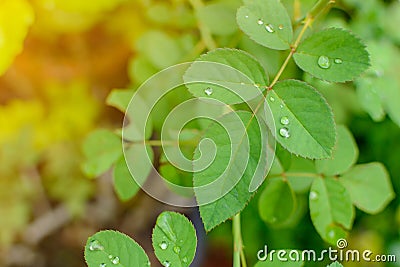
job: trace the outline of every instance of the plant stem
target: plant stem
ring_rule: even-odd
[[[233,234],[234,240],[233,263],[233,267],[247,267],[247,265],[243,249],[243,243],[241,233],[241,222],[240,213],[239,213],[233,217]]]
[[[208,50],[213,50],[217,48],[216,42],[214,40],[209,29],[200,21],[198,23],[199,31],[200,29],[201,38]],[[204,5],[205,4],[201,1],[203,0],[189,0],[189,1],[193,8],[195,13],[198,13],[198,10],[202,8]]]

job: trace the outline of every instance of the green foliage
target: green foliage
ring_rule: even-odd
[[[373,214],[375,214],[383,210],[394,197],[394,194],[390,179],[386,169],[381,163],[371,163],[367,164],[363,164],[355,166],[348,172],[342,176],[339,180],[349,192],[352,200],[355,206],[364,211]]]
[[[140,188],[139,186],[134,180],[131,174],[127,165],[124,157],[121,157],[115,164],[113,172],[113,177],[114,187],[117,194],[120,200],[125,201],[129,200],[130,199],[137,193]]]
[[[318,160],[315,162],[316,168],[318,172],[327,175],[336,175],[345,173],[347,170],[355,164],[358,158],[358,148],[356,143],[350,131],[346,127],[339,125],[336,130],[337,132],[337,142],[333,151],[332,158],[323,160]]]
[[[332,111],[322,96],[313,88],[305,83],[294,80],[287,80],[277,83],[269,94],[268,103],[273,115],[273,120],[266,121],[272,130],[275,126],[277,130],[273,133],[279,143],[290,152],[309,158],[319,159],[324,158],[330,158],[336,137]]]
[[[83,152],[86,160],[83,164],[82,168],[86,175],[90,177],[95,177],[105,172],[110,169],[113,164],[117,161],[122,154],[121,139],[115,134],[107,130],[97,130],[89,135],[85,141],[83,145]]]
[[[150,266],[150,262],[145,252],[136,242],[126,235],[115,231],[106,230],[108,231],[101,231],[90,237],[89,238],[85,247],[85,259],[89,267],[119,266],[119,267],[142,266]]]
[[[329,81],[336,82],[343,82],[352,80],[365,71],[369,66],[369,55],[361,41],[351,33],[345,30],[337,28],[331,28],[314,34],[302,42],[299,46],[294,55],[295,62],[300,68],[318,78]]]
[[[311,189],[309,199],[310,210],[311,218],[316,229],[322,238],[334,246],[338,239],[347,237],[345,230],[351,229],[354,220],[355,214],[350,195],[349,194],[339,181],[333,178],[316,178],[313,183]]]
[[[296,197],[294,192],[290,184],[286,181],[280,178],[271,178],[266,182],[266,186],[259,199],[259,212],[260,216],[265,222],[278,225],[286,222],[290,219],[296,208]]]
[[[240,112],[232,112],[225,115],[216,123],[212,124],[204,134],[202,138],[209,138],[214,141],[217,151],[215,158],[209,166],[198,172],[194,173],[193,179],[195,188],[196,199],[200,206],[200,212],[206,230],[209,231],[242,210],[250,199],[254,193],[249,190],[252,180],[262,180],[265,176],[265,166],[266,151],[262,147],[263,141],[260,122],[252,118],[251,113],[242,111]],[[210,154],[214,146],[206,148],[199,146],[194,155],[194,158],[199,158],[201,149],[206,154]],[[194,162],[194,169],[202,169],[203,162]],[[227,127],[226,132],[221,126]]]
[[[273,49],[282,50],[289,49],[293,34],[291,21],[284,6],[277,0],[270,0],[266,1],[260,0],[249,1],[249,0],[245,1],[245,5],[238,9],[237,14],[237,22],[240,28],[254,41],[266,47]]]
[[[186,217],[178,213],[172,212],[162,212],[159,216],[155,227],[153,231],[152,240],[153,247],[155,251],[156,256],[163,266],[175,266],[186,267],[190,265],[194,258],[196,250],[197,239],[195,230],[193,226]]]
[[[191,93],[196,97],[207,97],[218,100],[227,104],[234,104],[241,103],[254,98],[260,95],[260,89],[263,90],[268,83],[268,78],[260,63],[253,57],[249,54],[243,51],[235,49],[217,49],[203,55],[192,64],[185,74],[184,78],[186,85]],[[209,64],[205,62],[214,62]]]

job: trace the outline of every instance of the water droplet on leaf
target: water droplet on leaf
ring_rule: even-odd
[[[111,262],[116,265],[117,263],[118,265],[120,261],[119,257],[116,257],[112,259]]]
[[[257,22],[258,25],[263,25],[264,23],[262,19],[259,19]]]
[[[102,263],[98,266],[101,267],[106,267],[107,266],[106,263]]]
[[[185,257],[181,260],[185,263],[189,262],[188,261],[187,257]]]
[[[213,89],[210,87],[209,87],[205,89],[204,93],[208,96],[209,96],[213,93]]]
[[[271,102],[274,102],[275,100],[275,98],[271,96],[270,98],[269,98]]]
[[[164,261],[163,264],[165,267],[170,267],[171,265],[172,264],[168,261]]]
[[[282,117],[280,121],[282,123],[280,124],[287,125],[290,123],[288,116],[287,118],[287,116],[283,116],[285,117]]]
[[[311,191],[309,197],[311,200],[315,200],[319,197],[318,196],[317,192],[313,191]]]
[[[110,254],[108,257],[110,260],[113,258],[113,255]]]
[[[281,24],[278,26],[279,30],[283,30],[284,26]]]
[[[168,243],[164,241],[162,241],[159,246],[161,246],[159,247],[163,250],[166,250],[168,247]]]
[[[179,254],[181,250],[182,249],[178,246],[175,246],[173,249],[173,251],[177,254]]]
[[[342,59],[338,58],[337,57],[334,61],[334,63],[338,64],[342,64],[343,63]]]
[[[98,240],[92,240],[89,245],[89,250],[92,251],[100,251],[104,250],[104,248]]]
[[[286,138],[289,138],[290,136],[289,129],[285,127],[283,129],[282,127],[279,131],[279,133],[282,137]]]
[[[271,33],[275,32],[274,28],[272,24],[268,24],[264,26],[266,27],[264,28],[268,31],[267,32]]]
[[[330,62],[329,58],[325,56],[320,56],[318,59],[318,63],[319,67],[324,68],[322,69],[327,69],[329,68],[331,63]]]
[[[285,106],[282,104],[281,103],[280,108],[283,108]]]

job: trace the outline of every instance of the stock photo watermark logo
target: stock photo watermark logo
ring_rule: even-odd
[[[166,204],[184,207],[191,207],[204,205],[214,202],[223,197],[239,184],[244,176],[253,178],[246,184],[248,192],[255,192],[264,180],[272,164],[275,152],[275,140],[270,133],[275,131],[273,122],[268,124],[269,132],[267,128],[267,120],[273,121],[273,116],[262,91],[267,89],[262,88],[246,75],[231,66],[209,61],[198,61],[173,66],[157,73],[141,85],[131,99],[125,114],[122,136],[124,141],[124,154],[129,171],[137,184],[150,196]],[[160,132],[161,144],[164,159],[179,171],[191,173],[195,176],[193,186],[183,186],[167,180],[153,164],[153,156],[150,137],[151,133],[148,129],[154,120],[162,121]],[[181,149],[180,139],[185,132],[185,127],[197,119],[203,119],[199,131],[202,133],[194,151],[193,159],[185,156]],[[157,106],[176,90],[183,90],[190,92],[192,96],[177,104],[163,117],[157,113]],[[150,164],[152,167],[149,177],[143,174],[141,166]],[[246,105],[246,111],[238,111],[231,107],[237,104]],[[212,126],[218,129],[209,131]],[[253,160],[256,153],[258,160]]]
[[[273,262],[271,261],[286,262],[290,261],[293,262],[321,262],[328,260],[331,262],[337,261],[342,262],[397,262],[396,255],[373,254],[375,253],[370,250],[363,250],[363,251],[352,249],[348,249],[348,243],[346,239],[339,239],[336,244],[336,248],[329,247],[319,252],[315,250],[269,250],[267,245],[257,253],[257,257],[259,261],[266,261]]]

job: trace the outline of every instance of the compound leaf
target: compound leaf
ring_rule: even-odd
[[[339,179],[349,193],[355,206],[364,211],[373,214],[375,214],[383,210],[387,205],[395,196],[388,173],[383,165],[377,162],[373,163],[358,165],[353,168]]]
[[[150,262],[146,254],[140,245],[139,245],[132,239],[126,235],[116,231],[106,230],[108,231],[101,231],[90,237],[89,238],[85,247],[85,259],[89,267],[113,266],[120,267],[143,266],[150,266]]]
[[[343,82],[352,80],[365,71],[370,66],[369,56],[364,44],[350,32],[343,29],[335,28],[331,28],[315,33],[301,43],[294,54],[294,59],[297,65],[303,70],[320,79],[335,82]]]
[[[186,267],[190,265],[194,258],[196,250],[197,240],[195,228],[189,220],[183,215],[173,212],[164,212],[159,215],[154,231],[153,229],[152,242],[155,253],[162,265],[167,267],[170,266]]]
[[[293,37],[293,32],[290,18],[285,8],[279,0],[255,0],[253,1],[246,1],[244,6],[238,9],[236,18],[239,26],[245,34],[247,34],[251,39],[260,44],[271,49],[282,50],[289,49],[291,41]]]
[[[227,104],[233,104],[245,102],[258,96],[268,83],[268,78],[261,64],[252,56],[246,52],[235,49],[228,49],[217,49],[201,56],[194,62],[186,72],[184,76],[185,83],[190,92],[196,97],[205,97],[215,99]]]
[[[350,195],[340,182],[334,179],[335,178],[315,178],[311,188],[309,199],[310,211],[312,221],[317,231],[322,238],[330,244],[335,245],[338,239],[346,237],[345,229],[349,230],[352,226],[355,214]]]
[[[279,143],[290,152],[307,158],[316,159],[330,158],[336,140],[335,125],[331,109],[324,98],[311,86],[303,82],[295,80],[285,80],[276,84],[268,95],[268,103],[272,113],[273,119],[267,119],[268,125]]]

